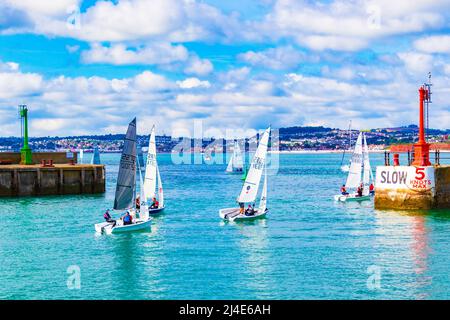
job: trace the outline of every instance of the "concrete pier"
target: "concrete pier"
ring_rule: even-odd
[[[437,166],[377,166],[375,196],[375,208],[380,209],[422,210],[446,208],[450,208],[450,166]]]
[[[46,167],[39,165],[20,165],[15,164],[11,165],[0,165],[0,197],[14,196],[47,195],[89,194],[101,193],[105,193],[105,167],[102,165],[86,165],[56,164],[51,167]]]

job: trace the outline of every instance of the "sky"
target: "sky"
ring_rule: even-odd
[[[54,136],[117,133],[124,132],[129,121],[137,116],[139,134],[148,134],[155,123],[158,134],[184,135],[193,131],[195,121],[202,124],[204,132],[217,136],[228,130],[308,125],[347,128],[350,120],[354,129],[364,129],[415,124],[418,120],[418,89],[432,73],[433,102],[430,111],[430,127],[450,129],[450,0],[411,1],[407,0],[336,0],[318,1],[296,0],[124,0],[106,1],[84,0],[0,0],[0,136],[19,136],[20,130],[17,109],[18,104],[27,104],[30,111],[30,136]]]

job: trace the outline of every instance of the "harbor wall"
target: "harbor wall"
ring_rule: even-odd
[[[435,203],[434,207],[439,208],[450,208],[450,166],[440,166],[435,168],[435,178],[436,182],[435,199]]]
[[[376,173],[375,196],[375,208],[380,209],[386,209],[425,210],[437,208],[450,208],[450,166],[426,166],[422,167],[410,166],[379,166]]]
[[[77,163],[77,152],[33,152],[32,155],[33,164],[39,164],[43,160],[53,160],[53,164],[66,164],[70,162],[70,160],[74,160],[75,163]],[[21,156],[20,152],[0,152],[0,163],[3,161],[10,161],[14,164],[19,164],[21,160]]]
[[[105,167],[102,165],[57,165],[53,167],[43,167],[35,165],[28,166],[13,165],[9,166],[0,166],[0,196],[4,197],[7,196],[54,195],[83,194],[105,193]]]

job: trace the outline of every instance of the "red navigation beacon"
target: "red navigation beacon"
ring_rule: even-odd
[[[429,153],[430,148],[430,144],[426,142],[425,133],[425,104],[431,103],[431,84],[425,84],[419,88],[419,106],[420,110],[419,116],[419,138],[418,142],[414,146],[414,160],[412,164],[415,166],[429,166],[431,165]]]

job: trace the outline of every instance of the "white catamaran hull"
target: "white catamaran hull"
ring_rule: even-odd
[[[269,210],[267,208],[264,212],[260,212],[258,208],[255,211],[253,215],[249,215],[241,214],[239,213],[240,209],[238,208],[226,208],[219,210],[219,215],[223,220],[232,221],[246,221],[253,220],[265,217]]]
[[[145,220],[141,220],[137,219],[132,224],[128,225],[123,225],[123,222],[120,220],[117,221],[115,226],[113,228],[113,223],[107,222],[100,223],[95,225],[95,229],[97,233],[114,234],[131,232],[144,230],[149,229],[151,225],[151,219]]]

